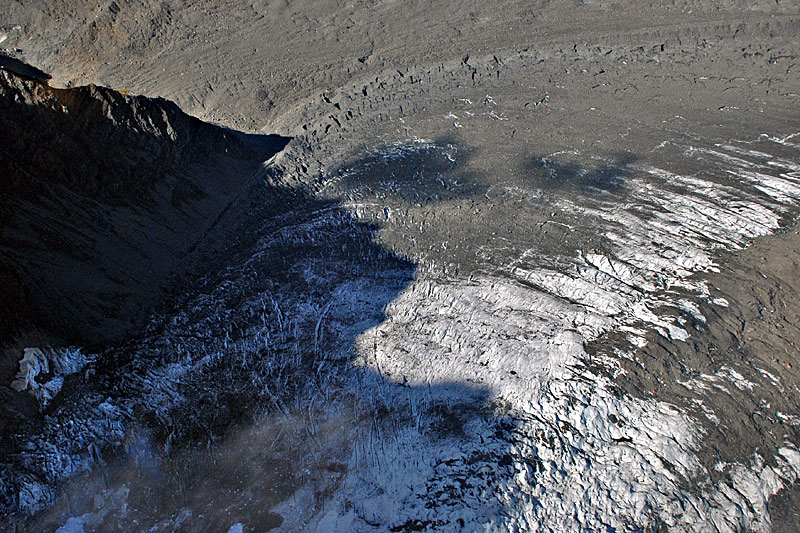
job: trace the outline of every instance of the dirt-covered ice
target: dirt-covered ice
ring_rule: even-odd
[[[104,89],[63,89],[66,110],[73,94],[100,94],[115,109],[135,108],[130,128],[158,135],[139,152],[170,155],[166,188],[203,192],[122,202],[138,217],[112,227],[101,224],[105,200],[90,197],[111,181],[60,180],[57,191],[32,169],[57,168],[35,150],[3,149],[17,168],[26,169],[44,195],[5,193],[0,219],[8,258],[0,270],[6,301],[36,301],[5,327],[14,335],[1,344],[14,417],[2,442],[0,505],[12,527],[55,530],[406,531],[795,531],[800,520],[800,360],[800,240],[795,222],[800,204],[798,6],[783,2],[560,3],[290,2],[51,2],[34,6],[12,3],[0,8],[4,70],[31,63],[41,75],[14,84],[74,86],[90,82],[176,101],[182,110],[239,132],[197,124],[162,101],[139,100]],[[88,342],[105,316],[107,292],[87,281],[93,276],[128,292],[144,279],[149,297],[130,301],[132,334]],[[52,206],[82,214],[67,232],[31,213]],[[45,309],[53,318],[82,312],[72,329],[30,319],[29,309]],[[123,261],[131,244],[158,259],[152,272]],[[137,179],[148,171],[121,149],[108,159]],[[79,168],[104,169],[94,147]],[[147,238],[152,219],[167,230],[156,241]],[[59,246],[25,236],[59,234]],[[53,272],[67,272],[81,283],[53,281]],[[51,100],[27,102],[58,113]],[[284,135],[278,148],[260,134]],[[47,300],[51,284],[65,298]],[[199,130],[220,141],[208,146]]]

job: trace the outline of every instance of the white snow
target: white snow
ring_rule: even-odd
[[[735,465],[732,487],[721,485],[703,496],[683,493],[681,482],[699,471],[695,452],[703,432],[689,417],[666,403],[613,395],[608,379],[581,368],[583,345],[614,325],[612,321],[555,296],[503,279],[481,278],[471,282],[418,280],[386,308],[387,320],[359,337],[360,364],[378,371],[388,380],[446,399],[450,383],[469,383],[503,404],[503,412],[513,420],[512,435],[495,435],[488,420],[476,416],[465,425],[463,438],[432,440],[413,428],[362,455],[317,528],[318,532],[346,522],[352,530],[379,530],[368,524],[397,525],[413,519],[465,523],[468,530],[594,530],[610,527],[625,531],[656,516],[677,531],[704,531],[713,524],[721,531],[736,531],[740,523],[760,530],[766,499],[782,486],[782,475],[764,467],[757,472],[745,466]],[[460,491],[458,500],[431,499],[431,491],[456,478],[481,489]],[[508,475],[488,484],[481,468],[498,469],[497,460],[509,455]],[[751,385],[729,368],[721,373],[735,377],[737,386]],[[474,461],[479,453],[494,457],[488,461]],[[343,502],[357,502],[353,509]]]
[[[63,385],[63,376],[72,374],[81,370],[88,362],[84,354],[77,348],[54,349],[48,348],[24,348],[23,356],[19,363],[19,370],[11,384],[12,388],[18,391],[27,391],[36,398],[41,408],[45,407],[60,391]],[[50,374],[52,368],[53,376],[45,382],[38,381],[37,376]]]

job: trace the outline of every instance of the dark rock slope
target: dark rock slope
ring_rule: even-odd
[[[170,101],[129,95],[93,85],[71,89],[55,89],[42,82],[0,68],[0,270],[0,379],[6,385],[16,372],[22,346],[73,343],[91,346],[119,340],[134,331],[164,294],[181,283],[189,267],[188,255],[243,186],[261,172],[261,163],[283,147],[286,141],[276,136],[246,137],[187,115]]]

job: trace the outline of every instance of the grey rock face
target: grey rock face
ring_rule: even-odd
[[[231,132],[190,117],[166,100],[125,95],[103,87],[91,86],[74,89],[54,89],[41,82],[0,70],[0,130],[3,140],[0,150],[0,165],[3,169],[0,211],[0,269],[3,286],[3,314],[0,345],[7,345],[26,329],[87,344],[121,338],[140,322],[168,280],[181,271],[181,260],[248,179],[258,173],[260,162],[275,150],[266,145],[252,147]]]

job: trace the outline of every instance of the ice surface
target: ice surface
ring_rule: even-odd
[[[27,391],[35,397],[43,409],[60,391],[63,384],[63,376],[73,374],[81,370],[87,364],[87,359],[80,349],[74,348],[57,349],[25,348],[22,358],[19,362],[19,370],[14,381],[11,382],[11,387],[18,391]],[[47,381],[42,382],[36,377],[49,375]]]
[[[689,337],[679,313],[704,323],[698,300],[728,307],[725,298],[710,298],[708,286],[696,274],[718,270],[714,257],[718,249],[741,250],[754,238],[777,230],[781,217],[800,200],[795,175],[762,172],[766,166],[792,169],[792,162],[769,160],[754,163],[726,152],[687,150],[688,157],[713,157],[737,178],[737,185],[722,185],[697,177],[675,175],[655,168],[641,168],[643,177],[627,180],[632,200],[624,208],[602,204],[589,208],[574,200],[561,203],[566,210],[603,220],[612,253],[578,253],[567,270],[536,267],[536,253],[525,253],[511,264],[508,278],[486,276],[462,279],[419,278],[386,308],[387,320],[358,337],[359,363],[397,384],[422,389],[466,382],[491,391],[490,405],[499,405],[515,422],[508,432],[495,431],[488,418],[477,416],[463,426],[464,436],[429,442],[415,429],[373,452],[372,460],[359,462],[316,527],[318,532],[340,527],[355,530],[380,530],[373,524],[461,527],[471,530],[635,531],[656,519],[674,531],[771,531],[767,500],[797,478],[798,450],[787,446],[777,468],[768,466],[757,456],[748,464],[721,465],[730,477],[695,494],[684,489],[686,481],[703,473],[696,454],[704,435],[701,424],[667,403],[614,394],[612,380],[588,371],[585,344],[612,330],[627,331],[633,344],[641,347],[648,327],[681,342]],[[729,386],[752,392],[755,385],[733,368],[723,366],[715,376],[700,376],[686,387]],[[461,496],[453,500],[438,495],[449,485]],[[698,399],[705,416],[718,423],[716,415]],[[485,474],[507,468],[508,476]]]

